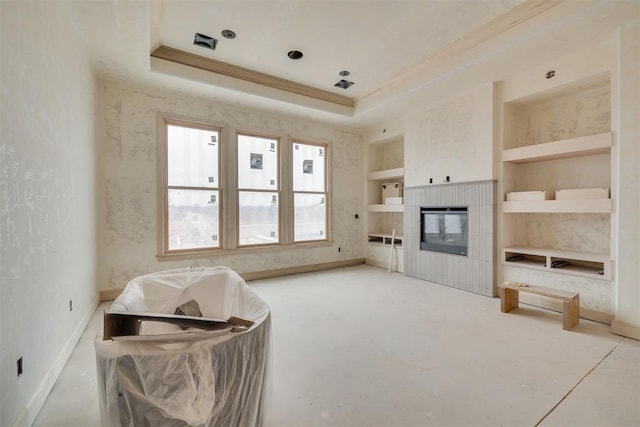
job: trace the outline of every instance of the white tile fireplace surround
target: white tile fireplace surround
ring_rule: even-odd
[[[491,297],[495,296],[495,287],[496,207],[496,181],[479,181],[472,182],[410,187],[404,189],[405,204],[404,211],[404,231],[405,275],[448,286]],[[466,256],[420,250],[421,233],[420,214],[421,208],[446,208],[449,207],[468,207],[468,248]]]

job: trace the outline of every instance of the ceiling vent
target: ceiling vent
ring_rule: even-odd
[[[347,89],[355,83],[344,79],[342,79],[333,86],[338,87],[343,89]]]
[[[193,44],[199,46],[213,50],[215,50],[218,40],[209,36],[199,33],[195,33]]]

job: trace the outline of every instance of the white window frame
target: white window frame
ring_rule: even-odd
[[[172,114],[159,112],[157,116],[157,133],[158,147],[157,151],[158,191],[158,250],[157,259],[161,261],[185,259],[215,255],[232,255],[236,253],[264,253],[297,247],[319,247],[332,245],[331,196],[332,182],[331,143],[292,136],[286,133],[276,133],[254,129],[238,128],[222,123],[196,119]],[[219,247],[196,248],[168,251],[168,179],[167,124],[218,131],[220,136],[219,147],[219,169],[218,186],[215,190],[219,192]],[[239,246],[239,193],[237,172],[238,162],[237,155],[239,134],[261,137],[278,140],[279,148],[278,158],[279,204],[279,243]],[[323,147],[325,151],[326,237],[322,240],[294,241],[294,232],[293,149],[295,143]]]
[[[236,202],[236,227],[235,248],[260,248],[274,246],[281,246],[285,240],[286,234],[283,234],[283,224],[286,224],[283,220],[284,204],[282,187],[284,174],[282,172],[283,160],[283,136],[258,132],[237,130],[235,133],[235,139],[234,141],[236,156],[235,162],[233,166],[236,186],[234,190]],[[244,136],[276,140],[278,153],[277,158],[277,190],[272,190],[245,188],[240,188],[239,183],[238,153],[239,149],[239,139],[241,135]],[[278,242],[259,244],[240,244],[240,192],[251,192],[276,193],[278,200]]]
[[[291,228],[290,232],[292,244],[307,244],[331,241],[331,231],[330,210],[331,200],[330,187],[331,155],[328,143],[316,142],[303,139],[292,138],[289,145],[291,151],[291,155],[289,163],[290,169],[290,202],[289,207]],[[293,157],[294,148],[295,144],[313,146],[324,149],[324,192],[308,191],[296,191],[293,187],[293,174],[294,172]],[[325,196],[325,229],[326,231],[324,239],[305,240],[295,241],[295,214],[294,210],[295,206],[294,200],[296,194],[321,194]]]
[[[159,197],[159,210],[160,216],[159,221],[158,246],[160,250],[160,256],[169,256],[199,253],[218,252],[224,249],[224,233],[225,219],[224,210],[225,182],[224,178],[225,174],[224,149],[224,128],[217,124],[178,117],[166,116],[159,116],[158,123],[158,133],[160,140],[158,154],[160,190]],[[177,186],[170,186],[168,182],[168,125],[218,132],[219,137],[218,146],[218,166],[217,187]],[[218,237],[219,247],[210,247],[179,249],[169,249],[169,218],[168,193],[171,188],[178,189],[213,190],[218,192]]]

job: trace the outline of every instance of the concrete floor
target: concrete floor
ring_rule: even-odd
[[[524,306],[507,315],[500,312],[498,299],[492,299],[410,278],[373,267],[359,266],[348,268],[249,282],[271,307],[273,317],[271,387],[268,399],[266,426],[640,426],[640,342],[610,334],[608,326],[583,320],[571,331],[562,331],[560,314]],[[99,415],[93,342],[101,323],[100,315],[95,315],[38,416],[35,426],[99,426]],[[102,304],[95,313],[100,314],[109,304]]]

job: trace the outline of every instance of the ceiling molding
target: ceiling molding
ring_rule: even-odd
[[[528,0],[504,14],[499,16],[486,24],[474,30],[442,49],[427,57],[412,67],[398,74],[371,91],[355,98],[355,105],[358,110],[371,100],[385,99],[392,96],[399,89],[406,90],[406,86],[410,82],[419,79],[428,74],[428,70],[446,69],[446,64],[464,59],[466,55],[477,50],[479,46],[511,30],[561,4],[566,3],[566,0]],[[594,0],[586,0],[575,5],[582,8],[596,2]]]
[[[237,79],[288,92],[351,108],[355,105],[352,98],[326,91],[313,87],[270,75],[201,56],[166,46],[162,45],[150,54],[153,57],[188,66]]]

